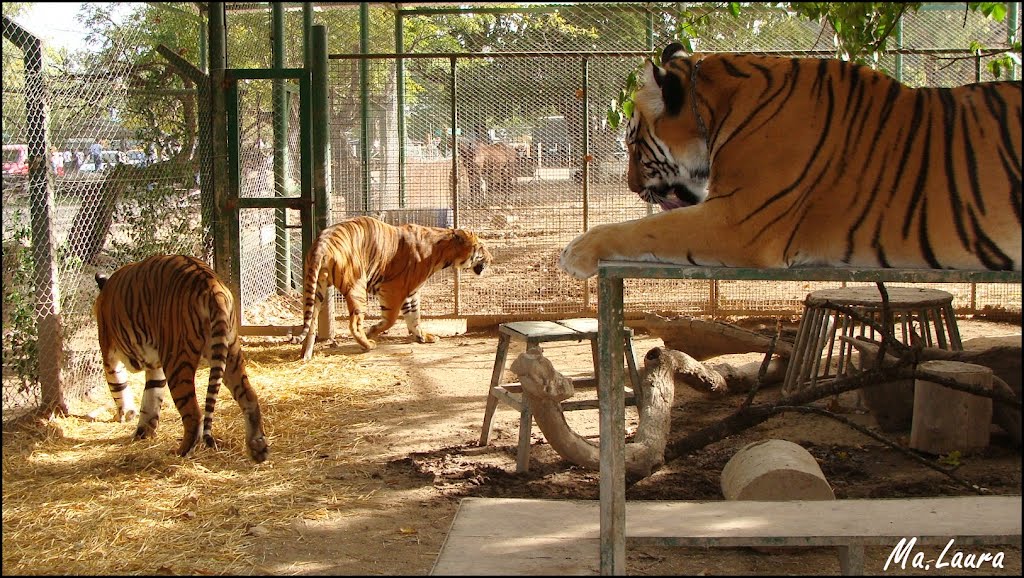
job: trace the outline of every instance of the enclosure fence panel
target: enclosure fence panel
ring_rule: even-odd
[[[99,52],[73,51],[43,43],[39,82],[32,82],[24,66],[24,53],[9,38],[19,19],[15,14],[4,26],[3,55],[3,134],[4,156],[3,193],[3,417],[5,421],[40,405],[39,374],[59,366],[64,397],[72,401],[96,389],[96,395],[109,397],[98,354],[97,331],[91,308],[98,291],[94,273],[106,273],[155,253],[180,253],[208,259],[211,242],[207,234],[212,211],[200,207],[199,176],[203,142],[208,142],[207,124],[200,121],[196,84],[187,72],[159,56],[142,26],[99,25],[96,30],[104,44]],[[201,17],[193,3],[168,3],[158,8],[141,3],[84,3],[81,13],[100,22],[109,14],[129,15],[148,10],[160,11],[170,31],[162,41],[191,48],[192,65],[197,67]],[[28,168],[23,155],[45,130],[49,148],[41,166],[53,205],[40,206],[47,198],[30,193]],[[40,355],[40,319],[59,312],[62,336],[58,356]],[[51,310],[36,294],[33,277],[51,252],[56,272],[50,289],[56,297]],[[43,230],[30,218],[36,212],[45,213],[51,247],[40,247]],[[151,54],[135,64],[114,63],[118,54]],[[29,115],[26,104],[42,99],[47,104],[42,116]],[[166,119],[166,124],[151,122],[156,116]]]
[[[226,66],[237,70],[309,67],[305,29],[313,24],[326,26],[329,58],[327,103],[331,223],[356,215],[373,215],[388,222],[465,227],[481,235],[496,259],[485,277],[441,271],[421,290],[423,315],[486,321],[595,315],[597,283],[572,279],[557,267],[558,252],[575,236],[595,225],[641,217],[656,211],[626,188],[623,128],[613,129],[607,113],[629,74],[687,27],[697,50],[832,57],[832,31],[768,5],[744,5],[736,17],[709,3],[466,4],[230,3],[225,3]],[[238,225],[242,324],[282,329],[301,324],[302,243],[297,210],[241,209],[238,224],[214,210],[214,189],[230,158],[220,143],[214,157],[212,112],[206,83],[210,46],[208,3],[83,3],[81,33],[94,39],[85,51],[42,46],[40,83],[28,78],[22,46],[12,42],[24,3],[4,3],[3,84],[4,177],[3,182],[3,418],[8,419],[40,404],[40,326],[58,323],[60,360],[46,359],[44,369],[55,370],[68,400],[92,394],[107,398],[91,308],[97,292],[94,276],[156,253],[185,253],[214,263],[214,251],[230,226]],[[998,23],[959,4],[929,4],[905,18],[878,66],[911,86],[952,86],[991,78],[986,62],[969,52],[972,41],[990,49],[1006,49],[1010,36],[1020,37],[1019,16]],[[299,100],[293,82],[264,79],[239,82],[240,198],[294,196],[300,172]],[[711,316],[798,314],[805,294],[837,283],[628,280],[625,306],[628,315],[656,312]],[[1020,317],[1021,287],[1003,284],[943,284],[959,313]],[[53,149],[36,155],[40,188],[29,187],[28,154],[46,140]],[[43,102],[42,113],[34,116],[30,104]]]

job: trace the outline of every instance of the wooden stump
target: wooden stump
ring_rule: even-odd
[[[915,383],[914,409],[909,448],[936,455],[957,451],[966,454],[988,447],[992,417],[992,399],[948,388],[919,378]],[[971,384],[991,389],[993,372],[990,368],[979,365],[961,362],[936,360],[920,364],[918,369],[967,384]]]
[[[806,449],[795,443],[778,439],[770,439],[749,444],[737,452],[724,467],[721,476],[721,486],[724,497],[728,500],[750,500],[773,501],[796,500],[835,500],[834,492],[825,478],[816,460]]]

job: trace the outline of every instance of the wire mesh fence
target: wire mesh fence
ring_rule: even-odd
[[[274,31],[271,3],[225,3],[228,68],[303,68],[308,61],[303,29],[310,22],[328,27],[330,222],[365,213],[390,222],[465,227],[480,234],[496,258],[490,275],[463,279],[448,271],[436,275],[423,287],[423,314],[501,319],[587,314],[596,310],[596,283],[576,281],[558,270],[557,254],[575,235],[597,224],[641,217],[654,211],[626,188],[624,135],[610,126],[606,112],[630,72],[689,23],[698,50],[832,56],[831,32],[780,9],[750,5],[735,18],[711,4],[591,3],[575,5],[412,4],[317,4],[310,13],[301,3],[281,3],[283,28]],[[43,45],[37,56],[25,49],[34,32],[20,27],[14,8],[4,4],[3,81],[4,180],[3,185],[3,419],[41,403],[40,372],[60,370],[65,396],[78,397],[103,384],[91,308],[96,292],[93,276],[155,253],[186,253],[213,262],[214,232],[227,216],[213,211],[212,170],[229,162],[211,151],[212,130],[202,80],[207,65],[206,3],[83,3],[81,36],[91,43],[89,50],[69,51]],[[908,17],[879,66],[911,86],[949,86],[990,79],[983,60],[970,55],[970,42],[1001,48],[1018,30],[957,6],[928,5]],[[239,197],[296,196],[300,181],[299,91],[294,81],[256,80],[239,81]],[[242,208],[239,213],[242,324],[297,326],[303,262],[298,210]],[[626,311],[667,311],[699,315],[788,314],[799,312],[802,297],[822,284],[730,282],[626,280]],[[960,313],[1006,312],[1020,316],[1020,286],[942,284]],[[39,356],[47,340],[59,340],[60,360]]]
[[[165,63],[140,59],[134,65],[118,57],[125,53],[154,53],[153,38],[143,27],[98,24],[129,18],[148,7],[144,4],[84,4],[80,15],[91,27],[91,36],[83,31],[77,41],[91,41],[96,50],[71,50],[41,43],[38,55],[24,49],[23,41],[39,41],[5,12],[3,50],[3,128],[4,150],[3,210],[3,414],[5,420],[40,404],[44,391],[40,387],[40,374],[53,373],[67,399],[81,397],[94,387],[106,389],[100,363],[92,306],[97,290],[94,275],[160,252],[208,256],[205,227],[211,213],[201,211],[198,184],[200,131],[206,128],[196,122],[197,99],[194,82]],[[193,3],[172,3],[162,8],[165,28],[175,33],[162,39],[179,44],[182,54],[191,48],[193,62],[198,67],[200,16]],[[46,320],[60,329],[59,343],[47,354]],[[49,263],[52,267],[52,279],[38,278]]]

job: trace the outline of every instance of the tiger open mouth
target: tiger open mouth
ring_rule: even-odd
[[[684,186],[676,185],[667,187],[645,188],[638,194],[645,202],[657,204],[664,210],[669,210],[686,207],[698,204],[702,199]]]

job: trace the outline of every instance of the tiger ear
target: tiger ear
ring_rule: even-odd
[[[648,59],[645,65],[645,88],[656,86],[660,88],[660,95],[664,105],[664,112],[671,116],[675,116],[681,111],[685,95],[681,80],[676,74],[656,65]]]
[[[681,43],[673,42],[666,46],[662,53],[661,62],[663,64],[676,57],[684,57],[689,56],[689,54]]]

